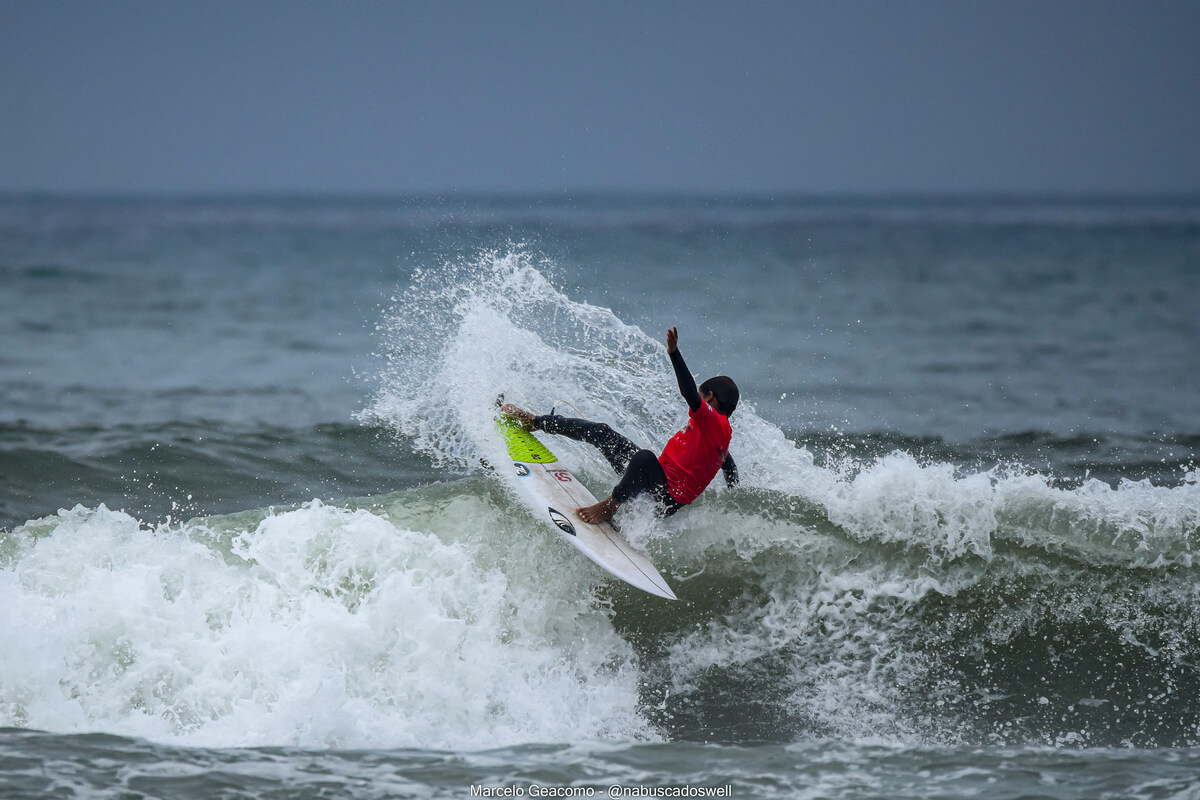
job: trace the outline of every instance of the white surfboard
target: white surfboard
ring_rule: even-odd
[[[585,522],[577,516],[574,509],[595,504],[597,500],[588,489],[574,477],[536,437],[522,429],[508,418],[502,416],[497,421],[497,429],[504,439],[517,476],[516,483],[521,497],[535,515],[554,527],[562,537],[604,570],[637,588],[659,597],[676,600],[675,594],[647,557],[633,548],[610,523],[593,524]]]

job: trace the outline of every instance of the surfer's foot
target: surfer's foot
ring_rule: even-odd
[[[606,522],[612,519],[620,505],[611,495],[595,505],[575,509],[577,514],[584,522],[595,524]]]
[[[512,404],[505,404],[500,409],[500,413],[514,420],[524,431],[532,431],[536,429],[535,416],[530,412],[524,410]]]

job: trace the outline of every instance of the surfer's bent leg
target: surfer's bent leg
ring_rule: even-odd
[[[627,468],[612,492],[613,499],[622,504],[631,498],[640,494],[647,494],[663,506],[665,516],[669,516],[683,506],[671,497],[667,489],[668,484],[667,477],[657,457],[652,451],[643,449],[636,452],[631,459]]]
[[[534,417],[534,429],[553,434],[560,435],[595,446],[618,474],[624,472],[639,448],[629,439],[613,430],[609,425],[578,418],[568,418],[555,415],[547,415]]]

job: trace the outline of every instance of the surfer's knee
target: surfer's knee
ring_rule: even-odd
[[[622,503],[641,493],[654,493],[655,489],[666,484],[665,474],[655,452],[641,448],[631,456],[621,479],[613,491],[613,497]]]
[[[652,451],[648,449],[640,449],[630,458],[630,469],[636,468],[642,470],[646,470],[655,466],[661,469],[661,464],[659,464],[657,455]]]

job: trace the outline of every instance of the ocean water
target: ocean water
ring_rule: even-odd
[[[0,206],[0,796],[84,798],[598,796],[1200,798],[1200,201],[1188,199],[541,197],[390,198],[4,198]],[[638,502],[622,510],[622,531],[654,560],[681,600],[670,604],[612,580],[555,537],[515,500],[491,427],[497,394],[536,410],[578,410],[655,449],[686,419],[662,343],[671,324],[696,375],[731,374],[743,389],[732,445],[744,482],[732,490],[717,481],[694,506],[663,522]],[[552,447],[598,495],[616,479],[600,457],[582,445],[554,439]]]

